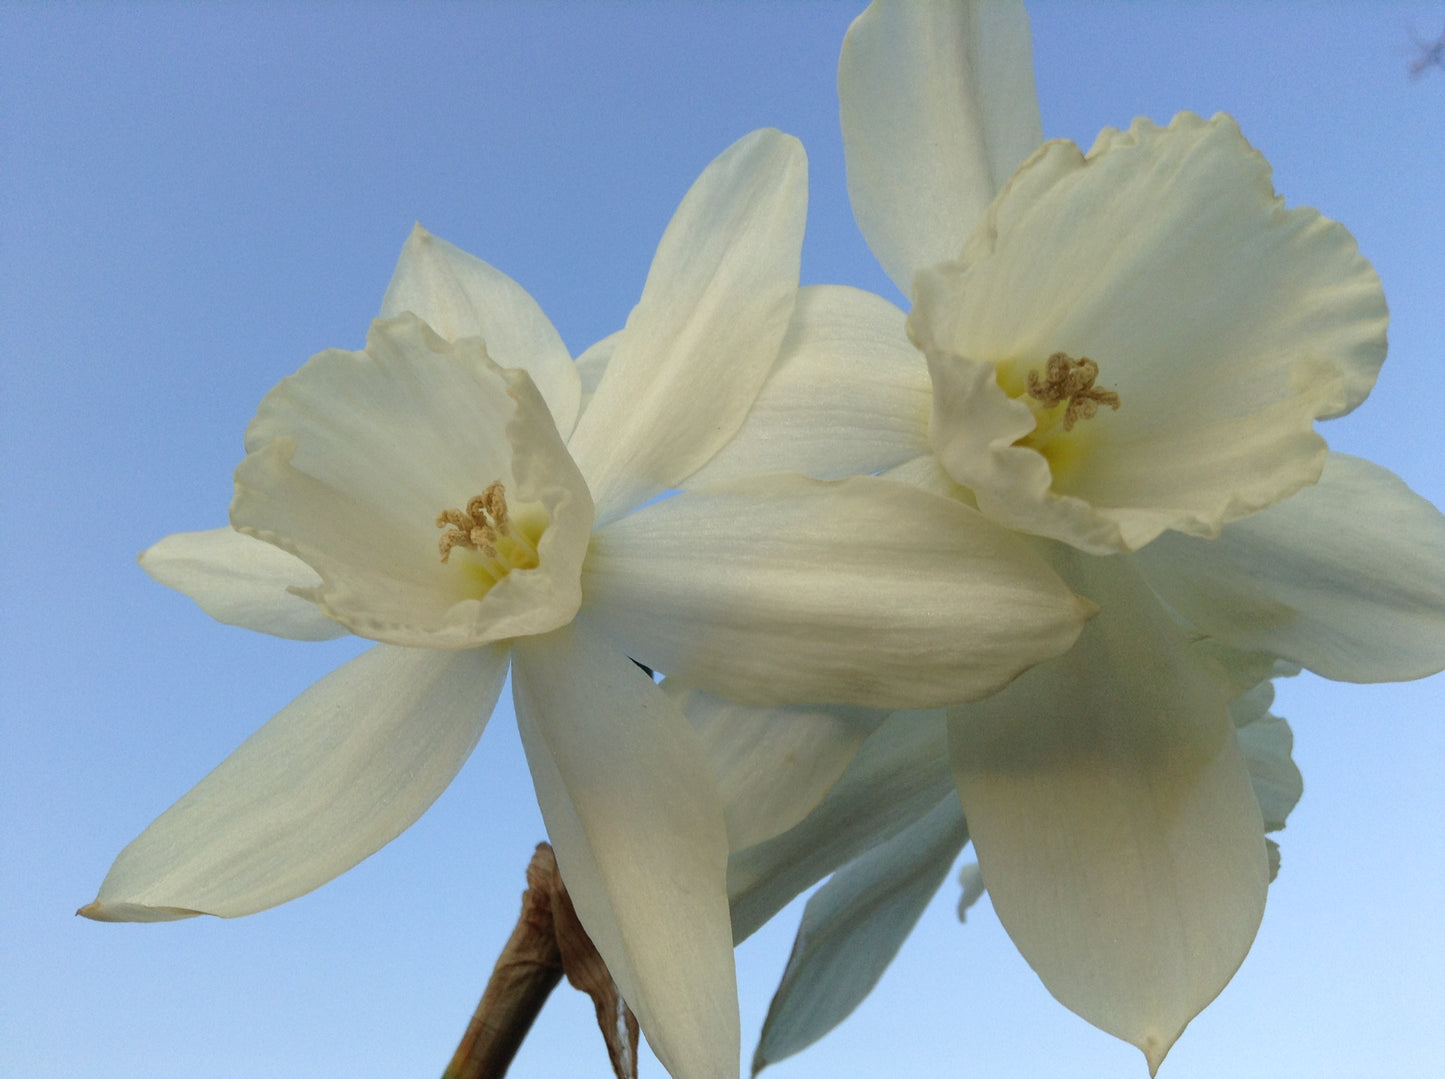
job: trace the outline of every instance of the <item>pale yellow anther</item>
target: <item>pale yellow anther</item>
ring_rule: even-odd
[[[497,544],[500,537],[509,536],[508,515],[504,488],[500,481],[495,481],[481,494],[470,499],[465,509],[445,509],[436,517],[436,527],[448,529],[439,538],[439,550],[442,562],[448,562],[451,550],[456,547],[480,551],[493,559],[498,556]]]
[[[1119,395],[1112,391],[1094,388],[1094,383],[1099,373],[1098,364],[1086,357],[1076,360],[1061,352],[1056,352],[1048,358],[1042,379],[1037,371],[1029,371],[1027,375],[1027,394],[1047,407],[1051,407],[1068,402],[1062,420],[1063,431],[1070,431],[1080,419],[1089,419],[1096,415],[1100,405],[1106,405],[1115,410],[1119,409],[1121,401]]]

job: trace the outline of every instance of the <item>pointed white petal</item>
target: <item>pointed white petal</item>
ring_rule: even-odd
[[[581,618],[554,633],[520,642],[515,651],[513,685],[518,723],[549,837],[577,913],[660,1060],[672,1075],[696,1079],[727,1079],[736,1075],[740,1035],[725,882],[727,843],[721,801],[698,739],[679,710],[646,675]]]
[[[155,581],[188,595],[209,615],[220,622],[291,639],[314,641],[331,639],[348,634],[347,627],[325,616],[315,604],[288,591],[292,587],[314,587],[320,579],[303,561],[275,546],[229,528],[171,534],[140,554],[138,563]]]
[[[536,301],[514,280],[481,260],[436,237],[417,224],[406,241],[382,303],[379,319],[388,319],[410,311],[449,341],[472,337],[482,338],[492,359],[501,367],[525,370],[537,386],[564,438],[571,432],[578,414],[581,388],[577,370],[561,338]]]
[[[800,290],[793,317],[776,366],[736,436],[683,485],[693,489],[738,476],[782,470],[797,471],[823,480],[876,472],[930,452],[927,430],[932,397],[926,362],[905,334],[905,316],[896,306],[868,292],[841,286],[810,286]]]
[[[896,712],[863,744],[845,772],[814,811],[787,833],[731,856],[728,871],[734,938],[741,942],[807,888],[849,860],[859,856],[926,816],[942,802],[957,804],[954,782],[949,768],[942,712]]]
[[[782,980],[772,1000],[752,1066],[752,1074],[811,1045],[845,1019],[872,990],[940,886],[968,837],[958,799],[948,798],[908,828],[841,868],[808,902]]]
[[[742,705],[688,686],[671,677],[662,684],[665,692],[675,700],[697,732],[716,778],[723,801],[730,849],[741,850],[771,838],[795,826],[812,811],[845,770],[866,738],[882,723],[888,713],[873,709],[809,706],[765,708]]]
[[[773,364],[789,322],[797,289],[807,192],[806,156],[797,140],[769,128],[745,136],[709,165],[683,200],[660,243],[641,298],[616,342],[605,372],[569,444],[597,500],[599,520],[607,520],[675,485],[700,467],[737,431]]]
[[[1042,141],[1027,14],[1018,0],[901,0],[873,3],[849,28],[840,57],[838,84],[849,193],[856,219],[875,256],[905,295],[911,295],[914,271],[957,256],[968,234],[1007,178]]]
[[[1167,529],[1214,537],[1224,524],[1276,503],[1318,478],[1326,452],[1312,422],[1348,411],[1368,393],[1385,353],[1386,307],[1378,278],[1345,229],[1308,208],[1284,209],[1271,184],[1268,165],[1224,115],[1208,121],[1183,113],[1165,130],[1140,120],[1127,132],[1105,131],[1086,159],[1071,143],[1050,142],[1019,170],[970,239],[961,261],[920,272],[909,330],[928,357],[934,383],[933,444],[949,473],[976,492],[980,509],[1003,523],[1101,553],[1136,549]],[[1118,394],[1117,410],[1105,405],[1065,430],[1062,403],[1036,423],[1026,382],[1056,353],[1098,364],[1097,388]]]
[[[305,894],[357,864],[408,828],[442,793],[475,747],[505,679],[506,649],[441,652],[378,646],[327,675],[275,716],[121,852],[104,881],[96,901],[79,913],[100,920],[149,921],[208,914],[231,918],[260,911]]]
[[[1035,668],[994,698],[950,710],[949,748],[963,806],[988,892],[1006,930],[1052,994],[1081,1017],[1143,1050],[1153,1071],[1189,1021],[1228,983],[1253,941],[1264,907],[1268,867],[1261,814],[1227,709],[1232,690],[1226,675],[1195,651],[1123,560],[1076,556],[1070,579],[1104,605],[1069,655]]]
[[[1260,513],[1228,525],[1214,541],[1168,534],[1134,555],[1152,587],[1183,617],[1201,630],[1239,647],[1283,656],[1331,679],[1360,682],[1389,681],[1423,677],[1445,668],[1445,516],[1386,469],[1362,459],[1331,453],[1319,483]]]
[[[872,707],[933,707],[992,693],[1029,666],[1071,646],[1093,606],[1070,593],[1027,543],[959,503],[902,484],[867,476],[827,483],[778,472],[664,499],[595,532],[584,572],[585,604],[635,659],[702,688],[754,705],[824,702]]]
[[[449,344],[410,314],[373,325],[365,352],[322,352],[266,395],[247,433],[248,456],[237,469],[232,525],[300,557],[321,576],[323,584],[301,593],[358,635],[398,645],[463,649],[552,628],[571,619],[580,601],[578,571],[592,523],[592,507],[584,482],[562,443],[545,404],[525,372],[498,368],[475,337]],[[444,563],[438,549],[438,513],[464,507],[496,481],[502,482],[513,528],[536,546],[532,569],[521,558],[509,573],[480,551],[454,547]]]

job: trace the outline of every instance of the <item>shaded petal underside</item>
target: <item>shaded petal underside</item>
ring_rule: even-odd
[[[1153,1071],[1189,1021],[1219,993],[1246,956],[1262,916],[1269,873],[1261,814],[1227,708],[1233,691],[1222,671],[1203,661],[1125,563],[1079,555],[1068,577],[1104,605],[1070,654],[1024,674],[1002,694],[951,710],[948,749],[985,883],[1003,926],[1054,996],[1089,1022],[1141,1048]]]
[[[846,1018],[874,987],[938,889],[966,841],[968,832],[957,799],[947,798],[915,823],[846,865],[809,899],[783,978],[773,998],[753,1061],[753,1072],[808,1047]]]
[[[889,302],[868,292],[842,286],[809,286],[802,289],[777,364],[736,436],[682,486],[694,489],[744,475],[788,469],[824,480],[877,472],[932,451],[927,440],[931,394],[926,362],[905,336],[905,314]]]
[[[1341,454],[1330,454],[1320,483],[1261,513],[1228,525],[1215,541],[1168,534],[1134,555],[1150,584],[1178,614],[1203,631],[1241,648],[1271,653],[1296,662],[1330,679],[1359,682],[1392,681],[1426,676],[1445,668],[1445,516],[1389,471],[1371,462]]]
[[[741,942],[807,888],[848,861],[883,843],[932,811],[941,801],[958,802],[948,761],[943,715],[940,711],[894,713],[864,743],[844,773],[814,811],[787,833],[732,855],[728,878],[735,941]]]
[[[800,706],[767,708],[742,705],[700,690],[689,689],[675,678],[664,681],[663,690],[676,700],[701,739],[705,753],[715,773],[724,805],[730,848],[735,851],[750,847],[792,828],[811,812],[843,773],[864,741],[888,715],[882,710],[840,707]]]

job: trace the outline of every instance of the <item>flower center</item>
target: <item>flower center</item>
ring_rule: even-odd
[[[509,512],[503,484],[498,480],[490,484],[482,493],[470,499],[464,509],[445,509],[436,517],[436,527],[446,529],[439,538],[438,547],[442,563],[448,563],[454,550],[460,548],[473,554],[466,559],[466,569],[482,586],[483,593],[513,569],[532,569],[540,565],[537,544],[547,525],[545,514],[524,511],[515,515]]]
[[[1065,406],[1060,421],[1063,431],[1071,431],[1079,419],[1089,419],[1096,415],[1101,404],[1117,410],[1121,403],[1119,395],[1112,391],[1094,388],[1099,371],[1098,363],[1086,357],[1076,360],[1061,352],[1055,352],[1047,359],[1043,378],[1037,371],[1030,370],[1027,374],[1027,395],[1049,409]]]
[[[1096,387],[1100,366],[1088,357],[1075,359],[1063,352],[1054,352],[1044,363],[1043,370],[1025,369],[1020,361],[1005,361],[996,365],[997,383],[1010,397],[1028,405],[1035,419],[1034,429],[1013,444],[1031,449],[1045,457],[1056,482],[1067,479],[1088,457],[1087,439],[1078,427],[1080,421],[1095,417],[1101,405],[1117,411],[1121,404],[1120,396],[1112,391]]]

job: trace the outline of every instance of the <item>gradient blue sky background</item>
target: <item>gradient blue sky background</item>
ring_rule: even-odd
[[[0,9],[0,436],[3,440],[0,785],[0,1076],[365,1078],[440,1073],[515,916],[523,868],[542,828],[506,702],[458,780],[414,829],[343,878],[291,904],[247,919],[115,927],[74,918],[122,846],[285,702],[360,646],[285,642],[218,625],[135,567],[135,553],[169,532],[223,524],[244,426],[264,391],[323,347],[358,348],[413,220],[506,270],[537,297],[575,354],[623,323],[671,211],[701,167],[742,133],[770,124],[802,137],[811,155],[812,196],[803,279],[869,287],[902,302],[857,235],[846,199],[834,84],[841,35],[862,5],[8,4]],[[1100,127],[1187,110],[1231,112],[1271,162],[1281,192],[1347,223],[1381,274],[1392,309],[1391,356],[1371,401],[1325,431],[1333,446],[1381,461],[1438,504],[1445,503],[1439,373],[1445,347],[1445,70],[1410,81],[1411,33],[1433,39],[1445,25],[1445,4],[1031,4],[1044,132],[1089,143]],[[1164,1078],[1445,1075],[1445,732],[1445,677],[1402,686],[1337,686],[1305,675],[1280,691],[1308,788],[1282,839],[1284,864],[1254,950],[1238,977],[1173,1050]],[[1145,1076],[1142,1058],[1053,1003],[982,903],[961,928],[949,882],[873,997],[829,1039],[775,1069],[776,1078],[856,1075]],[[568,989],[554,996],[513,1069],[518,1079],[606,1074],[589,1003]],[[796,905],[739,950],[745,1054],[749,1056],[800,912]]]

